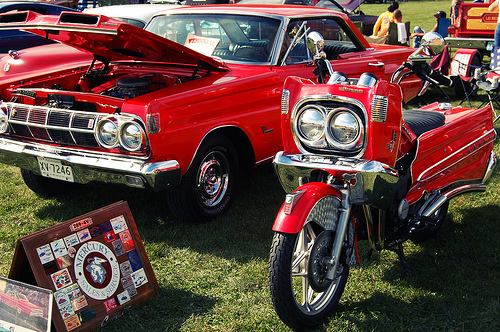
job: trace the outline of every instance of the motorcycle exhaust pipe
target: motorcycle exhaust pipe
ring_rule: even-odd
[[[482,192],[486,191],[486,184],[466,184],[468,185],[463,185],[449,190],[445,192],[440,195],[426,208],[422,214],[425,217],[429,217],[437,212],[441,206],[451,199],[459,195],[472,192]]]

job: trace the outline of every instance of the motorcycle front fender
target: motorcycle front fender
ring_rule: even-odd
[[[320,199],[326,196],[331,195],[338,197],[341,201],[341,193],[335,188],[327,184],[319,182],[311,182],[298,187],[295,191],[288,195],[286,200],[277,215],[272,229],[277,232],[288,233],[298,233],[303,227],[311,210]]]

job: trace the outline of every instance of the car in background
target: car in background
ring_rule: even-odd
[[[335,10],[338,10],[348,15],[349,19],[353,22],[364,35],[372,35],[373,28],[379,16],[371,15],[367,15],[363,13],[360,9],[361,4],[365,2],[365,0],[320,0],[315,6],[323,7]]]
[[[371,35],[373,31],[373,27],[376,22],[378,17],[373,15],[365,15],[359,8],[361,4],[365,2],[365,0],[342,0],[338,1],[334,0],[264,0],[242,0],[236,3],[239,4],[270,4],[303,5],[323,7],[338,11],[345,13],[360,31],[365,35]]]
[[[37,36],[27,32],[16,30],[4,30],[0,32],[0,53],[6,53],[10,50],[18,50],[30,47],[51,43],[53,42],[40,36]],[[75,12],[77,10],[66,7],[45,2],[23,1],[0,1],[0,13],[4,13],[13,11],[16,12],[27,11],[27,10],[46,15],[58,15],[64,11],[71,11]]]
[[[158,12],[169,8],[173,8],[179,6],[172,3],[159,3],[155,4],[133,4],[106,6],[86,9],[82,12],[90,14],[104,15],[121,21],[125,23],[131,24],[142,29],[144,28],[152,16]]]
[[[488,11],[489,3],[463,3],[459,6],[457,18],[454,23],[447,27],[449,36],[444,37],[449,46],[455,48],[470,48],[477,49],[483,52],[492,47],[494,43],[494,33],[497,25],[498,17],[498,11],[492,12]]]
[[[498,19],[498,11],[492,12],[488,11],[489,3],[463,3],[459,6],[457,18],[454,23],[448,26],[448,30],[449,36],[445,36],[445,40],[451,48],[457,49],[453,56],[450,68],[450,72],[452,76],[472,77],[476,68],[481,68],[483,63],[483,58],[485,55],[490,56],[490,52],[494,45],[494,35]]]
[[[13,78],[0,80],[0,162],[20,167],[24,181],[34,192],[44,195],[57,193],[63,183],[113,183],[164,192],[170,209],[178,219],[193,221],[207,221],[226,211],[234,200],[240,175],[248,167],[268,162],[282,148],[280,110],[284,79],[292,75],[315,81],[313,59],[305,44],[305,27],[318,32],[325,37],[325,53],[333,68],[355,78],[368,71],[380,79],[388,79],[415,49],[386,45],[370,45],[344,13],[314,6],[258,5],[190,6],[175,8],[155,14],[144,30],[104,16],[63,12],[60,17],[28,15],[24,18],[0,15],[0,27],[19,28],[25,26],[30,31],[89,52],[100,61],[84,67],[68,67],[56,75],[46,72],[29,73],[23,79]],[[404,99],[412,99],[420,90],[421,82],[417,77],[401,83]],[[346,88],[349,93],[356,93],[356,89]]]
[[[67,68],[87,67],[93,59],[93,55],[85,51],[60,43],[53,43],[49,40],[52,44],[33,47],[10,53],[0,58],[0,80],[22,80],[31,76],[49,72],[54,75],[58,75]],[[83,13],[104,15],[138,27],[143,28],[152,16],[158,12],[164,10],[177,7],[178,5],[166,4],[141,4],[127,5],[105,6],[96,8],[86,9]],[[28,34],[38,38],[42,37],[26,32]],[[2,30],[8,32],[11,30]]]

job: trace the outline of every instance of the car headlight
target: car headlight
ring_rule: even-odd
[[[324,135],[325,125],[325,114],[322,108],[315,105],[312,105],[305,108],[298,114],[297,121],[297,126],[298,134],[304,139],[311,142],[319,141]]]
[[[117,146],[119,140],[118,133],[119,131],[117,122],[110,118],[107,118],[102,120],[97,124],[96,129],[96,138],[99,143],[103,146],[107,148],[113,148]]]
[[[353,112],[347,109],[340,108],[329,114],[329,118],[327,119],[328,127],[326,136],[329,143],[335,147],[344,150],[356,149],[362,142],[362,123],[359,117]]]
[[[0,134],[6,133],[9,127],[8,122],[8,117],[6,113],[2,107],[0,107]]]
[[[135,151],[141,148],[143,141],[143,131],[140,126],[136,123],[132,122],[128,122],[123,124],[120,129],[120,133],[119,137],[120,143],[124,148],[130,151]]]

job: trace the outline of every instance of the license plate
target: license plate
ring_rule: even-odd
[[[38,157],[38,162],[41,173],[42,176],[46,177],[65,181],[70,182],[74,182],[73,172],[71,167],[63,165],[60,161],[48,158]]]

